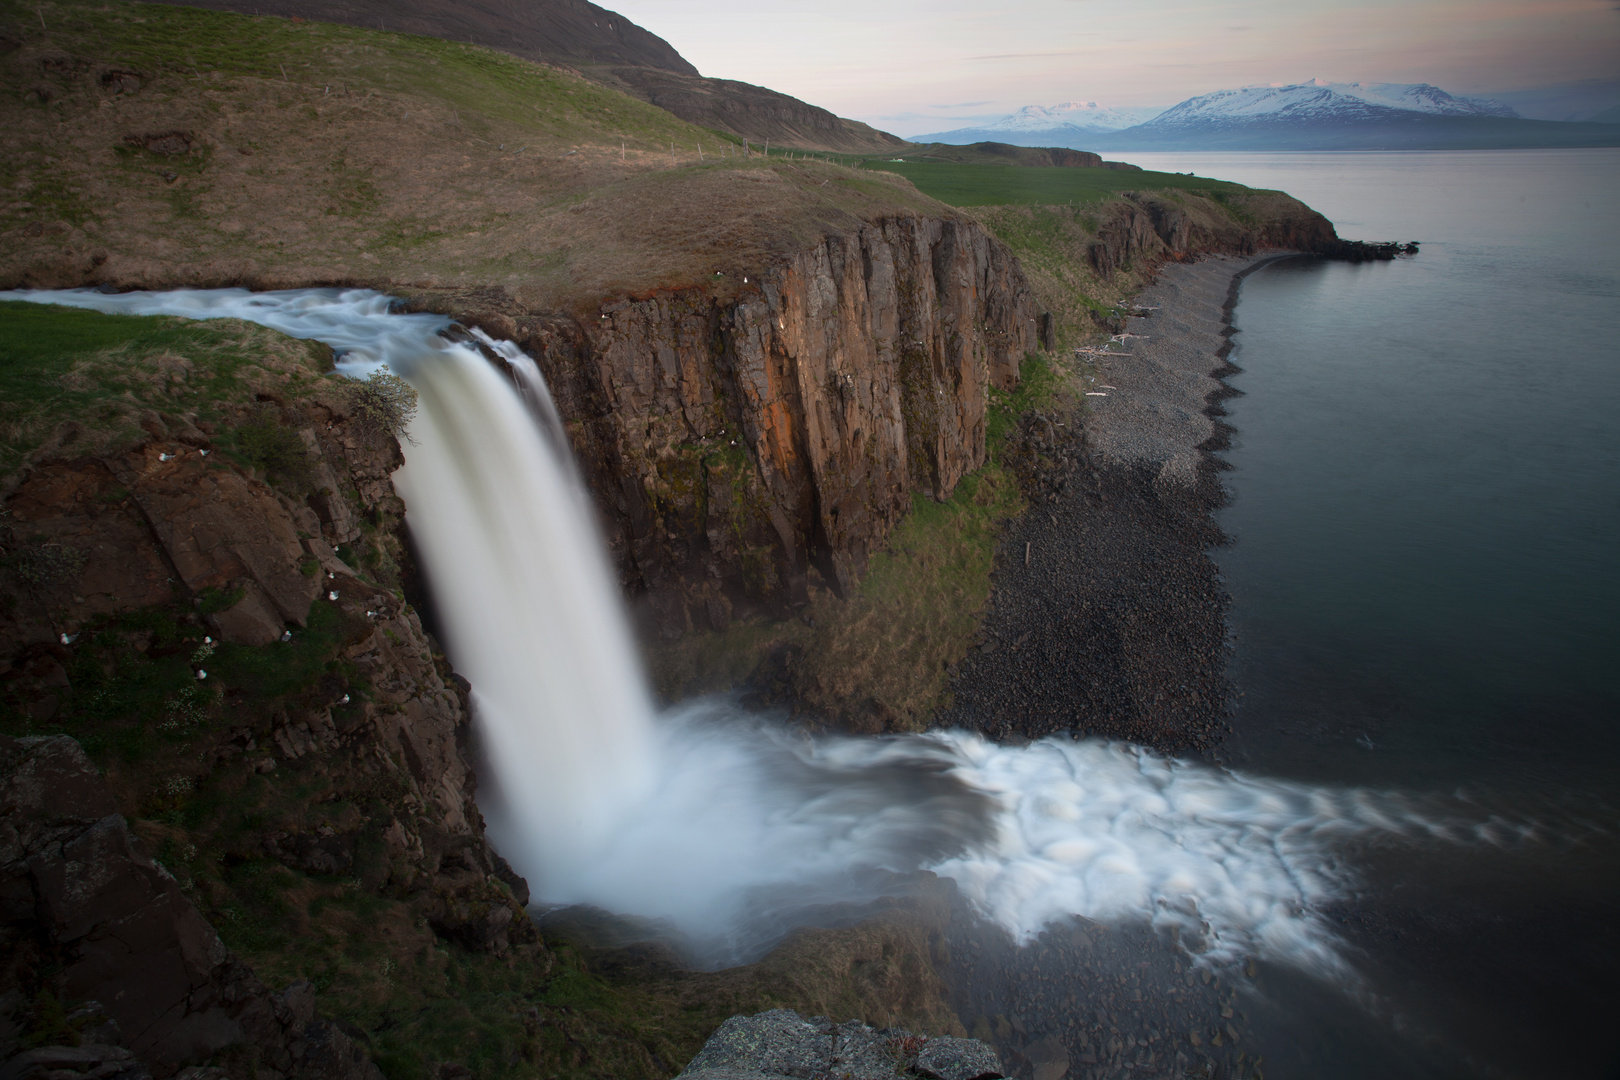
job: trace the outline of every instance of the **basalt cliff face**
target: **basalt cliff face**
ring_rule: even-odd
[[[964,474],[984,463],[988,391],[1014,387],[1022,358],[1038,346],[1038,317],[1023,275],[1008,249],[975,222],[905,216],[838,233],[745,281],[607,303],[593,319],[523,314],[508,303],[455,305],[462,319],[516,342],[537,359],[550,385],[599,506],[626,591],[645,597],[663,633],[725,627],[739,610],[789,606],[803,599],[812,567],[839,591],[855,586],[869,557],[917,496],[944,498]]]
[[[516,343],[538,360],[599,509],[626,594],[641,600],[661,635],[725,628],[740,615],[787,610],[803,602],[811,572],[846,596],[915,496],[944,500],[964,475],[985,463],[988,391],[1014,389],[1026,354],[1056,348],[1052,320],[1042,309],[1064,298],[1037,296],[1012,250],[978,221],[952,215],[892,217],[826,236],[753,276],[610,302],[580,316],[529,312],[503,291],[416,295],[417,302]],[[1343,246],[1327,219],[1287,196],[1258,196],[1252,225],[1226,213],[1191,212],[1169,197],[1143,194],[1108,203],[1082,251],[1097,278],[1150,277],[1156,266],[1213,252],[1244,254],[1273,248],[1334,254]]]

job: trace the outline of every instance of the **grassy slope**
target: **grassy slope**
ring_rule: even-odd
[[[255,392],[267,389],[306,395],[316,391],[322,373],[330,367],[328,349],[237,320],[194,322],[177,318],[116,316],[23,302],[0,302],[0,492],[8,489],[20,465],[42,451],[84,456],[114,453],[149,439],[140,422],[149,411],[184,417],[187,424],[212,426],[231,419],[252,405]]]
[[[506,286],[537,309],[702,280],[717,270],[749,269],[832,228],[906,210],[949,212],[899,180],[806,162],[740,156],[736,142],[580,77],[475,46],[345,27],[153,5],[5,0],[0,6],[0,30],[21,44],[0,59],[0,95],[7,123],[0,133],[0,205],[0,284],[62,285],[105,280],[127,285],[365,283],[380,286]],[[172,155],[145,148],[145,135],[188,132],[190,151]],[[139,74],[139,88],[116,78],[120,70]]]
[[[1120,191],[1172,191],[1237,193],[1248,189],[1234,183],[1172,173],[1083,168],[901,161],[874,161],[869,167],[902,175],[931,197],[958,207],[1022,205],[1058,206],[1095,204],[1117,197]]]

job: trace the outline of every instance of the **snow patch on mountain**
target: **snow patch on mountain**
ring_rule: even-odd
[[[1315,79],[1308,83],[1224,90],[1191,98],[1163,112],[1149,123],[1153,127],[1217,124],[1252,121],[1354,122],[1395,119],[1394,113],[1415,113],[1431,115],[1517,117],[1512,107],[1490,99],[1456,96],[1429,84],[1394,84],[1330,83]]]

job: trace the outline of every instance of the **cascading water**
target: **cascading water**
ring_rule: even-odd
[[[1316,912],[1347,888],[1334,852],[1347,837],[1384,833],[1500,841],[1500,826],[1449,827],[1404,798],[1248,777],[1162,757],[1133,746],[1059,738],[1011,749],[959,732],[888,738],[810,737],[712,700],[655,716],[606,560],[538,367],[511,343],[485,342],[517,370],[522,393],[477,348],[444,338],[445,317],[389,314],[389,298],[364,291],[312,290],[259,294],[230,290],[115,295],[77,291],[0,293],[0,299],[24,299],[126,313],[247,319],[342,350],[340,370],[358,377],[386,362],[419,390],[421,405],[396,483],[431,579],[453,663],[472,683],[476,719],[492,779],[481,798],[497,846],[550,903],[590,902],[620,913],[671,918],[716,958],[748,951],[747,924],[763,911],[863,897],[871,871],[931,870],[952,878],[980,912],[1020,940],[1071,914],[1176,927],[1187,945],[1214,964],[1253,954],[1344,976],[1335,937]]]

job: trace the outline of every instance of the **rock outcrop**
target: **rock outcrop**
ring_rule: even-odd
[[[1318,253],[1341,258],[1357,246],[1338,239],[1331,222],[1305,205],[1279,193],[1246,193],[1241,207],[1252,224],[1246,225],[1237,219],[1192,213],[1180,202],[1161,193],[1134,192],[1111,204],[1100,222],[1087,255],[1093,269],[1103,278],[1144,261],[1156,265],[1167,260],[1185,260],[1211,253],[1246,255],[1271,249]]]
[[[313,989],[304,981],[273,994],[224,944],[167,871],[152,861],[120,815],[116,801],[78,744],[67,737],[12,739],[0,736],[0,913],[9,961],[6,981],[20,983],[5,995],[5,1027],[16,1029],[24,988],[78,1004],[90,1038],[76,1046],[0,1047],[6,1077],[166,1078],[185,1066],[203,1064],[229,1047],[250,1047],[261,1077],[296,1076],[335,1080],[381,1080],[381,1072],[340,1030],[315,1018]]]
[[[521,345],[542,367],[593,491],[627,592],[645,597],[664,634],[726,625],[738,610],[789,607],[803,600],[812,566],[836,589],[849,590],[914,495],[944,499],[964,474],[984,463],[988,391],[1015,387],[1022,358],[1038,346],[1038,320],[1022,272],[1004,245],[970,220],[910,217],[880,221],[786,257],[760,277],[728,283],[732,297],[697,289],[606,303],[593,319],[527,315],[509,305],[459,311],[464,319]]]
[[[19,994],[11,1013],[43,993],[72,1007],[103,1010],[117,1037],[87,1038],[77,1057],[35,1049],[17,1074],[118,1076],[139,1065],[161,1078],[238,1045],[253,1048],[259,1074],[378,1080],[375,1069],[343,1031],[315,1020],[308,983],[274,995],[222,944],[215,927],[238,917],[224,866],[278,864],[406,905],[415,924],[473,951],[501,955],[536,936],[522,909],[528,888],[489,847],[473,796],[467,684],[453,675],[398,586],[403,507],[388,478],[401,459],[396,442],[353,421],[342,384],[284,372],[303,397],[240,406],[237,422],[277,429],[283,442],[304,448],[295,481],[273,483],[230,452],[235,427],[153,416],[144,443],[107,456],[44,460],[21,471],[0,520],[0,715],[9,731],[73,732],[101,747],[106,782],[71,738],[0,739],[0,932],[18,959],[0,967],[0,995]],[[232,815],[183,812],[196,799],[249,799],[251,828]],[[56,577],[25,573],[28,554],[54,553]],[[158,866],[136,834],[174,849]],[[260,397],[280,396],[275,371],[264,370]]]
[[[725,1021],[676,1080],[774,1080],[778,1078],[839,1077],[849,1080],[895,1080],[899,1078],[925,1078],[929,1080],[998,1080],[1005,1075],[994,1051],[984,1043],[970,1039],[919,1036],[900,1029],[875,1030],[854,1020],[837,1025],[823,1018],[805,1019],[791,1010],[779,1009],[751,1016],[734,1016]]]

